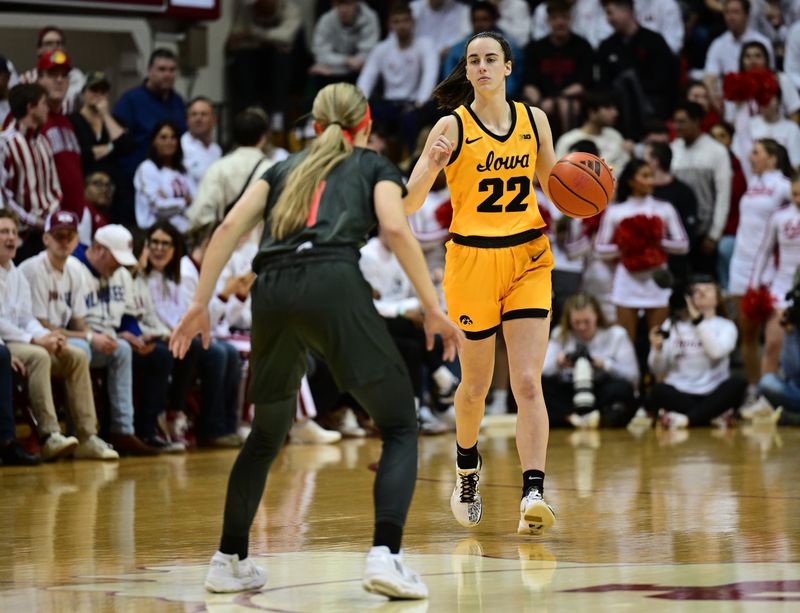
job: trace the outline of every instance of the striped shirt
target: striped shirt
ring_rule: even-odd
[[[24,226],[42,226],[49,213],[57,209],[62,198],[62,192],[55,164],[53,152],[45,136],[37,130],[25,129],[23,133],[14,126],[0,134],[0,160],[2,160],[2,193],[0,197],[0,205],[15,211]]]

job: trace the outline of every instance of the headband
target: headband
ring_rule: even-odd
[[[338,125],[342,130],[343,137],[352,146],[354,135],[367,126],[371,120],[371,112],[369,104],[367,104],[364,116],[358,124],[349,129],[344,128],[340,121],[331,121],[326,128],[331,125]],[[321,124],[317,121],[314,121],[315,134],[320,135],[324,130]]]

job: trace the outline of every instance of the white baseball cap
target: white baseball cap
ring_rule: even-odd
[[[109,249],[116,261],[123,266],[132,266],[138,264],[133,252],[133,238],[131,234],[124,226],[117,224],[110,224],[100,228],[95,232],[94,239],[97,243]]]

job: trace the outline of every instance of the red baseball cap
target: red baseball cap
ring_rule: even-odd
[[[56,50],[41,54],[38,59],[37,64],[37,71],[40,73],[59,68],[63,68],[69,71],[72,67],[69,56],[62,50]]]
[[[79,220],[77,216],[73,211],[61,210],[51,213],[48,217],[45,223],[44,230],[45,233],[50,233],[64,229],[76,231],[78,230]]]

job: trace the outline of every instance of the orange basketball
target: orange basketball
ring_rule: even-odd
[[[548,181],[548,185],[553,204],[566,215],[575,218],[585,218],[594,216],[604,210],[613,194],[614,178],[605,162],[596,156],[587,153],[575,152],[564,156],[554,165]]]

